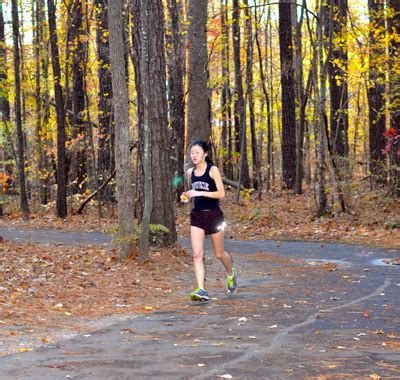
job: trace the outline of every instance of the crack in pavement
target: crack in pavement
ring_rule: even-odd
[[[225,363],[218,368],[209,371],[207,375],[214,375],[222,370],[245,361],[263,354],[270,354],[278,349],[282,344],[286,335],[300,327],[306,326],[316,322],[319,317],[319,313],[329,313],[344,308],[352,306],[356,304],[374,297],[378,295],[393,283],[389,279],[385,279],[384,283],[373,292],[365,296],[356,299],[344,304],[325,310],[321,310],[316,314],[310,316],[304,321],[287,327],[283,329],[273,337],[271,344],[267,347],[249,352],[246,353],[237,358]],[[197,376],[191,378],[193,379],[199,379],[204,378],[204,374]]]

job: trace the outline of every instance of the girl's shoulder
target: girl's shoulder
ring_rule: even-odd
[[[211,178],[215,179],[214,178],[214,175],[220,175],[220,171],[219,171],[218,167],[212,164],[210,164],[210,168],[209,171]]]

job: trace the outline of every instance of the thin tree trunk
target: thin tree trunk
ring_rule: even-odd
[[[24,220],[28,220],[30,214],[26,189],[25,168],[24,145],[24,140],[22,127],[21,104],[21,87],[19,45],[19,32],[18,9],[17,0],[12,0],[12,24],[13,34],[14,56],[14,66],[15,88],[15,113],[17,129],[18,143],[18,170],[20,189],[20,205],[23,217]]]
[[[172,164],[173,168],[174,177],[176,181],[175,192],[177,201],[179,201],[179,197],[183,190],[184,183],[182,179],[185,177],[184,164],[184,117],[184,105],[185,101],[184,96],[184,51],[182,31],[182,24],[180,20],[182,9],[181,0],[168,0],[168,5],[170,17],[169,45],[168,54],[168,74],[169,112],[170,118],[172,154],[175,159]]]
[[[10,118],[10,106],[8,98],[7,73],[7,68],[6,64],[7,58],[6,53],[5,30],[4,25],[5,27],[3,12],[2,4],[0,2],[0,110],[1,114],[0,119],[1,122],[9,122]]]
[[[135,215],[140,219],[143,214],[144,200],[145,195],[144,192],[144,186],[138,183],[141,182],[144,177],[143,166],[143,147],[144,143],[143,138],[143,126],[144,120],[143,99],[141,77],[141,71],[140,67],[141,61],[140,55],[141,45],[140,29],[141,27],[141,17],[140,0],[131,0],[131,7],[132,21],[131,36],[132,40],[131,59],[133,64],[135,75],[135,84],[137,99],[137,109],[136,113],[137,117],[137,127],[139,139],[136,169],[136,190]]]
[[[273,57],[273,42],[272,23],[272,19],[270,7],[269,6],[268,17],[269,22],[266,24],[270,26],[268,36],[268,30],[266,26],[265,30],[266,58],[266,67],[270,66],[269,67],[270,99],[271,108],[270,106],[271,118],[271,126],[268,132],[268,140],[270,143],[270,147],[267,148],[270,152],[271,183],[271,187],[275,186],[274,185],[276,175],[275,164],[275,146],[274,141],[273,114],[274,95],[273,72],[273,64],[274,66]],[[278,134],[279,132],[279,122],[278,124]],[[269,52],[269,58],[268,55],[268,50]],[[269,50],[267,49],[269,45]]]
[[[251,136],[252,160],[252,170],[253,168],[252,178],[253,188],[258,189],[261,185],[259,181],[261,167],[260,166],[260,161],[258,156],[257,137],[255,125],[253,79],[253,43],[252,18],[248,7],[248,0],[244,0],[245,7],[246,25],[246,37],[247,41],[246,52],[246,79],[247,95],[249,107],[249,116]]]
[[[326,149],[327,156],[326,159],[326,163],[332,183],[335,211],[338,209],[344,213],[347,209],[341,187],[340,182],[341,178],[335,161],[333,158],[330,145],[328,133],[328,120],[326,110],[326,87],[328,68],[328,63],[330,59],[330,55],[332,46],[332,41],[323,41],[322,34],[322,28],[328,18],[326,5],[321,4],[319,31],[320,29],[318,44],[320,68],[320,83],[321,95],[319,103],[319,109],[320,119],[322,123],[321,138]],[[324,48],[324,42],[328,49],[325,61],[323,52]],[[333,38],[332,33],[329,39]],[[331,8],[330,13],[334,10]]]
[[[43,205],[47,204],[48,200],[48,191],[46,167],[44,148],[46,139],[44,136],[42,124],[43,117],[42,110],[42,103],[41,68],[42,59],[41,47],[44,42],[43,34],[44,12],[44,0],[37,0],[32,19],[35,20],[34,29],[34,45],[35,67],[35,114],[36,118],[35,133],[35,150],[36,174],[38,179],[40,199]]]
[[[84,3],[80,0],[73,0],[73,4],[71,10],[72,17],[71,30],[70,29],[71,36],[72,72],[72,109],[73,113],[72,122],[72,138],[74,141],[74,147],[71,159],[71,175],[73,182],[72,189],[73,193],[83,193],[87,185],[87,152],[88,148],[87,143],[87,132],[85,128],[85,124],[82,120],[85,110],[84,68],[85,68],[84,30],[83,19]]]
[[[280,0],[279,5],[279,37],[280,51],[281,73],[282,97],[282,187],[285,189],[294,189],[296,178],[296,149],[295,96],[293,54],[292,44],[293,44],[292,34],[291,11],[292,9],[291,4],[286,2],[286,0]]]
[[[386,143],[390,146],[389,153],[391,170],[390,171],[390,178],[389,189],[390,193],[400,198],[400,61],[399,57],[400,45],[399,39],[400,31],[400,2],[396,0],[388,0],[388,5],[392,11],[391,16],[388,20],[390,42],[389,46],[390,66],[390,70],[389,74],[390,82],[389,87],[390,91],[390,129],[387,137],[389,141]]]
[[[223,85],[221,97],[221,122],[222,128],[221,135],[222,157],[222,173],[230,179],[230,172],[231,166],[228,147],[229,142],[228,127],[228,109],[229,105],[228,102],[229,80],[229,61],[227,57],[229,48],[228,43],[228,29],[226,25],[226,18],[227,14],[225,5],[224,4],[224,0],[220,0],[221,27],[221,42],[222,46],[221,53],[221,70],[223,82]]]
[[[305,109],[306,105],[303,78],[303,60],[302,55],[303,51],[302,46],[302,29],[304,14],[304,7],[301,8],[300,20],[297,22],[295,17],[296,32],[295,39],[295,53],[297,81],[296,80],[297,88],[297,96],[299,104],[299,120],[296,139],[296,173],[295,194],[302,194],[302,182],[304,174],[303,167],[303,146],[304,140],[305,118]],[[305,0],[303,0],[303,6],[305,5]],[[309,77],[310,79],[311,77],[310,72]]]
[[[385,139],[384,135],[386,127],[385,116],[384,112],[385,106],[385,72],[381,69],[382,63],[380,61],[385,54],[386,34],[385,36],[384,4],[384,0],[368,0],[369,16],[369,25],[370,29],[369,34],[369,65],[367,93],[368,103],[369,135],[369,168],[371,175],[371,185],[374,187],[381,183],[385,183],[386,178],[385,171],[385,155],[382,153],[385,146]]]
[[[110,69],[109,44],[108,11],[108,0],[96,0],[96,10],[97,26],[96,31],[97,53],[97,58],[99,62],[98,74],[99,78],[98,117],[98,125],[99,129],[98,138],[98,163],[97,163],[99,179],[99,183],[102,183],[106,177],[112,173],[115,167],[115,158],[114,153],[115,149],[114,122],[112,107],[112,99],[113,95]],[[99,191],[98,198],[100,203],[104,200],[110,201],[111,197],[111,186],[108,186]]]
[[[133,203],[134,199],[132,175],[129,145],[129,110],[124,53],[123,34],[122,0],[114,0],[109,3],[108,14],[110,45],[110,59],[112,79],[113,99],[114,112],[115,116],[116,160],[116,174],[118,206],[118,212],[120,228],[119,232],[121,240],[120,255],[125,257],[133,253],[134,245],[132,240],[134,229],[134,210]]]
[[[246,126],[246,118],[244,117],[246,114],[243,88],[241,66],[241,45],[240,22],[240,9],[238,0],[233,0],[232,21],[233,54],[235,74],[234,116],[235,124],[235,148],[237,153],[240,153],[240,172],[241,178],[239,178],[239,182],[243,184],[244,187],[249,188],[250,186],[250,179],[247,155]]]
[[[140,35],[141,39],[141,57],[140,64],[144,112],[143,135],[144,139],[143,150],[144,184],[144,209],[141,222],[141,232],[139,246],[139,254],[141,262],[147,261],[149,255],[148,251],[149,247],[149,232],[151,216],[153,205],[152,161],[151,155],[152,151],[152,139],[150,125],[150,86],[150,59],[149,55],[150,51],[150,35],[149,30],[150,26],[150,22],[149,18],[152,17],[153,5],[151,1],[147,0],[141,0],[140,4],[141,16]]]
[[[265,71],[263,66],[263,62],[260,42],[259,39],[259,20],[257,15],[257,11],[255,9],[255,38],[257,49],[258,54],[259,72],[261,79],[263,93],[265,98],[265,102],[267,110],[267,166],[266,189],[268,192],[271,188],[271,181],[272,149],[272,136],[271,113],[271,106],[270,97],[268,93],[266,81],[268,81],[264,74]],[[270,19],[270,10],[268,10],[267,23],[266,29],[268,28],[268,24]],[[266,39],[268,34],[266,30]],[[260,161],[260,170],[261,168],[261,159]],[[261,140],[260,142],[261,146],[262,144]]]
[[[343,167],[343,163],[337,157],[348,157],[348,95],[347,74],[348,58],[346,38],[347,28],[347,8],[348,10],[347,0],[329,0],[330,8],[330,16],[327,21],[326,38],[332,42],[330,47],[331,51],[331,58],[328,62],[328,71],[330,98],[330,138],[331,148],[336,160],[340,167]]]
[[[66,197],[67,193],[66,147],[65,116],[63,93],[60,82],[61,78],[58,43],[56,25],[56,8],[55,10],[54,0],[48,0],[48,11],[49,31],[51,48],[55,98],[56,102],[57,126],[57,189],[56,212],[58,217],[63,218],[67,216],[67,201]]]

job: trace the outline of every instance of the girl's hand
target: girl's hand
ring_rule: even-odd
[[[186,193],[182,193],[180,197],[181,201],[181,202],[185,203],[189,202],[189,198],[187,194]]]
[[[189,199],[190,199],[194,197],[198,196],[198,191],[191,189],[193,190],[190,190],[184,193],[185,194],[187,194],[185,195],[189,197]]]

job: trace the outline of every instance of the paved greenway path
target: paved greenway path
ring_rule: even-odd
[[[209,289],[213,298],[208,304],[193,304],[184,301],[175,310],[147,315],[135,315],[125,321],[29,352],[0,357],[0,379],[217,379],[224,378],[243,379],[370,378],[400,379],[400,266],[382,264],[382,259],[399,257],[400,250],[387,250],[356,245],[266,241],[227,241],[227,249],[232,252],[239,270],[240,288],[235,296],[227,297],[214,280],[210,280]],[[109,237],[100,233],[67,233],[52,231],[20,231],[0,228],[0,235],[9,240],[68,245],[109,244]],[[207,244],[207,267],[218,266]],[[189,247],[189,239],[183,238],[179,240],[184,247]],[[192,273],[187,274],[188,285],[192,280]]]

